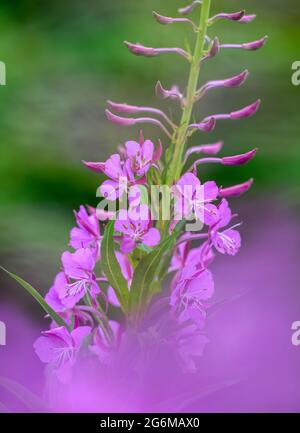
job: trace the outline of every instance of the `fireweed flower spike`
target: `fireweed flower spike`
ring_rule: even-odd
[[[135,365],[152,358],[152,346],[145,343],[152,340],[154,328],[159,334],[159,340],[175,351],[184,370],[193,371],[197,368],[197,360],[208,341],[205,335],[205,318],[215,290],[212,267],[216,253],[235,255],[241,247],[241,236],[236,229],[241,223],[233,224],[232,220],[236,215],[231,211],[227,199],[241,195],[251,188],[253,179],[227,187],[217,185],[212,178],[203,183],[197,175],[198,164],[216,163],[228,166],[244,165],[254,157],[256,149],[238,155],[218,157],[223,142],[186,147],[190,137],[195,131],[208,132],[213,130],[218,120],[248,118],[256,112],[260,104],[259,100],[241,109],[228,113],[211,115],[198,122],[194,122],[194,106],[209,89],[236,88],[243,84],[249,74],[247,70],[229,78],[210,81],[199,87],[199,75],[204,61],[211,59],[223,48],[238,48],[255,51],[266,43],[266,37],[248,43],[232,44],[220,44],[218,37],[209,37],[208,32],[213,24],[220,19],[246,24],[251,22],[255,17],[244,12],[211,14],[211,0],[195,1],[178,11],[185,16],[199,5],[199,18],[195,23],[188,18],[173,18],[154,13],[155,18],[160,24],[187,23],[193,25],[195,42],[191,53],[176,47],[153,48],[125,42],[128,49],[135,55],[151,57],[166,53],[176,53],[189,61],[188,83],[180,86],[186,92],[181,92],[176,83],[166,90],[158,80],[155,93],[162,99],[180,102],[181,117],[173,122],[162,110],[146,103],[139,106],[108,101],[109,109],[105,111],[108,120],[120,126],[132,126],[144,123],[158,126],[163,135],[164,141],[155,146],[151,137],[131,137],[119,146],[117,152],[109,156],[105,162],[82,162],[91,170],[106,176],[99,189],[105,202],[114,205],[114,209],[97,209],[81,206],[75,213],[76,226],[70,232],[69,250],[63,252],[61,268],[45,298],[48,313],[52,312],[50,328],[35,342],[35,351],[42,361],[49,364],[50,371],[62,381],[67,382],[82,351],[101,365],[110,365],[122,345],[122,361],[115,364],[123,364],[123,356],[126,351],[134,353]],[[168,202],[161,193],[153,211],[152,192],[153,186],[170,191]],[[163,318],[155,313],[155,323],[149,324],[149,314],[157,307],[159,312],[163,303]],[[132,352],[128,345],[132,335],[136,335],[139,342]],[[189,170],[185,170],[189,157],[208,156],[197,159]],[[170,211],[167,219],[162,216],[165,206]],[[124,198],[129,201],[129,211],[123,207]],[[196,228],[188,222],[192,220],[196,222]],[[139,117],[142,112],[148,117]],[[112,312],[117,307],[118,315]],[[166,281],[172,281],[167,288]],[[163,321],[168,326],[160,326]]]

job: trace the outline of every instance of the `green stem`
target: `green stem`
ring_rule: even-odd
[[[182,166],[182,159],[187,136],[188,126],[190,122],[195,100],[195,95],[197,88],[200,70],[200,61],[203,55],[205,43],[205,38],[207,31],[210,10],[211,0],[203,0],[201,8],[201,12],[198,36],[196,41],[194,53],[191,64],[187,90],[186,103],[182,115],[181,121],[176,134],[174,142],[174,156],[167,174],[167,183],[170,185],[180,177]]]

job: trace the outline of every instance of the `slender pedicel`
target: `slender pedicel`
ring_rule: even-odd
[[[268,38],[267,36],[266,36],[262,38],[252,42],[239,44],[221,44],[220,47],[221,48],[242,49],[248,50],[250,51],[254,51],[259,49],[264,46]]]
[[[223,141],[221,141],[211,144],[207,144],[196,146],[194,146],[188,149],[185,154],[184,160],[184,164],[185,164],[190,156],[194,154],[202,153],[210,155],[215,155],[219,153],[224,143]]]

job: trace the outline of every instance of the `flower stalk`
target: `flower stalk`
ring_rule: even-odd
[[[174,149],[174,156],[171,163],[166,178],[167,185],[172,185],[175,181],[179,179],[182,170],[184,149],[187,137],[189,123],[190,123],[192,112],[195,101],[195,97],[197,89],[202,57],[203,56],[210,13],[211,0],[203,0],[200,17],[199,30],[196,41],[195,48],[190,68],[185,105],[183,109],[180,125],[174,135],[173,143]]]

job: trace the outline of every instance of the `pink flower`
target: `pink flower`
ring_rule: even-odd
[[[99,243],[101,239],[100,231],[99,222],[97,218],[96,213],[88,214],[84,206],[80,206],[79,212],[74,212],[76,220],[78,227],[72,228],[70,235],[70,246],[76,249],[85,248],[90,247],[98,249]]]
[[[72,367],[74,366],[78,352],[85,337],[89,335],[91,331],[91,328],[87,326],[83,326],[75,329],[70,333],[63,327],[56,328],[42,333],[42,336],[38,338],[34,344],[34,348],[41,361],[50,365],[61,382],[66,383],[71,379],[72,371]]]
[[[214,283],[212,275],[210,271],[201,267],[197,266],[193,264],[189,264],[181,271],[175,288],[172,292],[170,300],[170,304],[173,308],[173,310],[180,323],[190,320],[197,325],[198,328],[203,328],[206,315],[205,308],[205,301],[208,301],[212,296],[214,292]]]
[[[175,203],[175,219],[189,218],[194,216],[204,223],[209,224],[217,213],[217,207],[210,203],[217,198],[219,189],[218,188],[214,181],[209,181],[201,185],[200,180],[192,173],[185,173],[176,184],[174,189]]]
[[[69,251],[64,252],[62,256],[62,262],[65,273],[69,279],[74,281],[65,285],[64,292],[60,297],[65,305],[69,308],[73,308],[76,303],[87,293],[94,297],[101,292],[96,282],[96,278],[93,271],[95,267],[96,261],[95,256],[89,248],[82,248],[71,254]]]
[[[160,241],[160,234],[158,230],[152,227],[152,223],[150,219],[150,212],[148,206],[142,205],[135,210],[137,211],[133,219],[132,211],[121,210],[118,215],[118,218],[115,223],[115,231],[119,232],[123,234],[121,245],[121,252],[126,254],[132,252],[137,245],[142,243],[150,247],[156,246]]]
[[[110,364],[113,359],[114,351],[119,347],[121,340],[122,334],[122,330],[120,325],[117,321],[110,320],[109,323],[110,328],[113,334],[112,337],[112,341],[109,341],[107,337],[104,333],[102,328],[98,327],[96,332],[94,336],[93,343],[90,347],[91,352],[99,358],[100,362],[106,365]]]
[[[214,246],[220,253],[224,254],[235,255],[238,251],[241,245],[241,237],[238,231],[232,228],[236,226],[226,229],[222,231],[219,229],[226,227],[230,222],[232,218],[232,213],[229,207],[227,200],[223,199],[220,204],[218,208],[218,219],[217,223],[212,226],[211,231],[211,241]]]
[[[161,146],[159,147],[158,152],[154,152],[154,146],[153,142],[149,140],[145,140],[141,145],[135,141],[129,141],[125,143],[126,154],[130,161],[130,167],[133,173],[135,173],[140,177],[146,174],[150,167],[160,158],[161,154]]]
[[[63,303],[62,298],[63,297],[65,293],[65,289],[68,284],[68,280],[64,272],[60,272],[55,278],[54,283],[45,297],[46,302],[57,312],[62,312],[66,310],[66,305]]]
[[[209,340],[202,332],[197,329],[192,325],[190,325],[177,332],[175,339],[176,349],[181,363],[184,370],[191,373],[197,371],[196,359],[203,355],[204,349]]]

